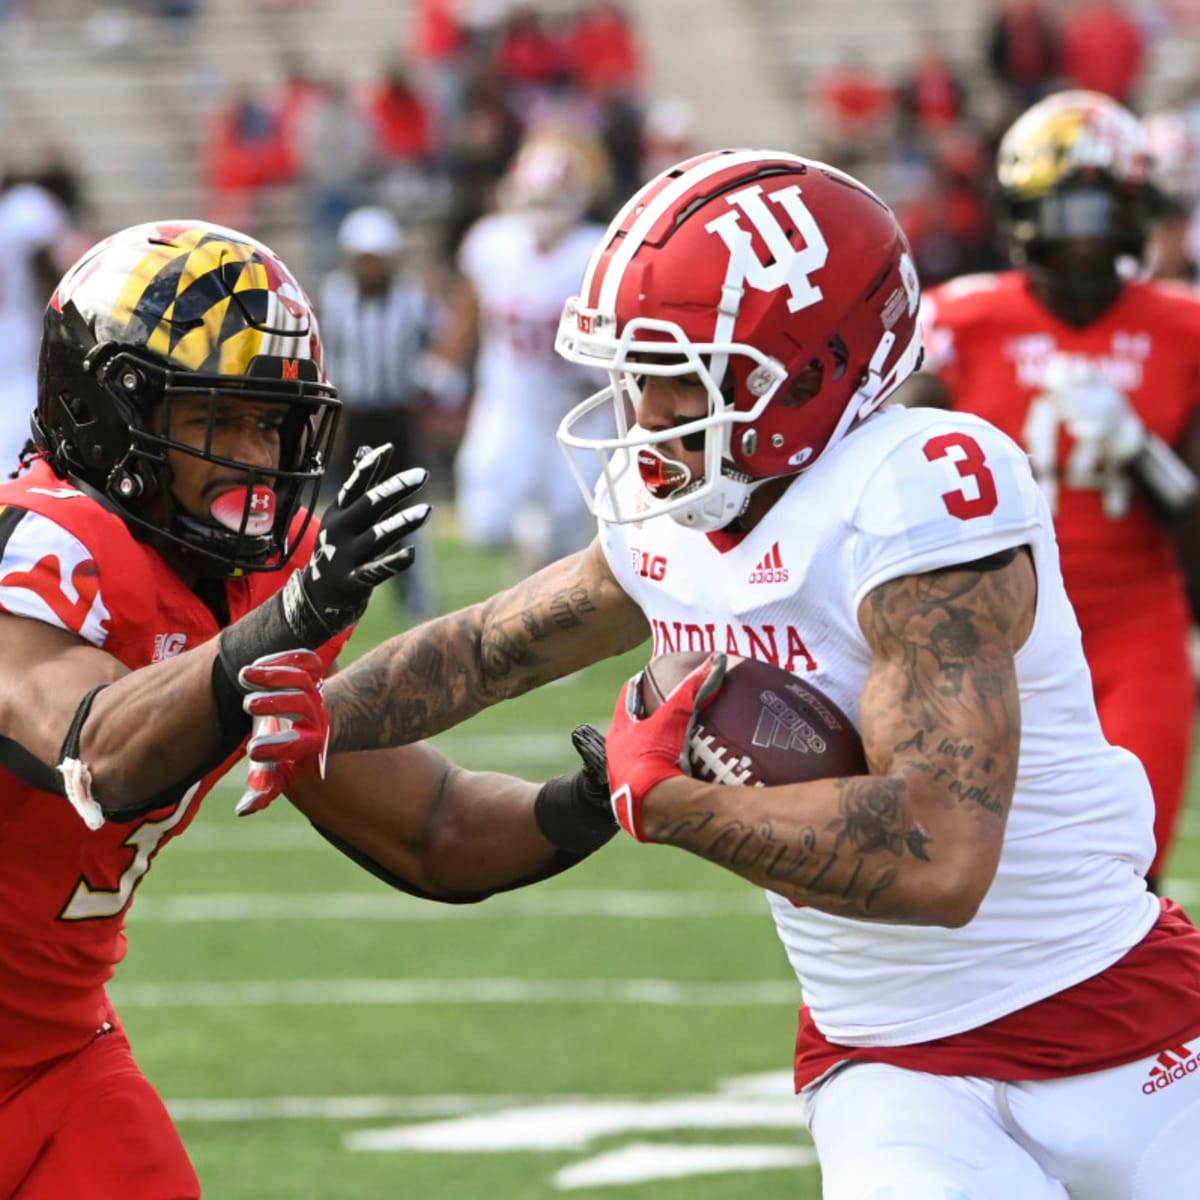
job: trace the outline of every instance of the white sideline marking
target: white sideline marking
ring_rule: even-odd
[[[263,1119],[306,1120],[362,1120],[398,1117],[427,1118],[465,1115],[485,1111],[530,1105],[609,1103],[613,1098],[598,1100],[595,1096],[560,1095],[550,1098],[500,1094],[440,1094],[421,1096],[291,1096],[227,1099],[176,1099],[166,1101],[173,1119],[216,1123]],[[718,1090],[722,1096],[759,1100],[776,1099],[792,1095],[792,1075],[789,1069],[733,1077],[721,1081]]]
[[[634,1142],[616,1150],[562,1169],[552,1178],[556,1189],[566,1191],[583,1188],[624,1185],[667,1179],[677,1179],[707,1174],[758,1171],[774,1168],[813,1166],[818,1160],[813,1149],[766,1145],[713,1145]]]
[[[366,1096],[322,1097],[294,1096],[236,1099],[178,1099],[165,1101],[173,1120],[206,1123],[239,1123],[252,1120],[366,1120],[396,1118],[418,1119],[461,1115],[500,1105],[524,1102],[520,1097],[466,1095],[433,1095],[428,1097]]]
[[[721,1007],[798,1005],[801,993],[795,981],[772,980],[707,983],[683,983],[667,980],[545,980],[467,978],[406,980],[366,979],[117,984],[110,988],[117,1009],[154,1008],[290,1007],[340,1005],[560,1004],[569,1003],[678,1007]]]
[[[660,919],[767,916],[769,912],[762,894],[756,891],[717,893],[691,890],[674,892],[609,889],[581,890],[539,888],[496,896],[483,905],[449,905],[420,900],[398,892],[264,893],[226,893],[143,896],[130,910],[129,921],[173,924],[260,921],[282,922],[323,920],[410,921],[577,918],[586,917]]]
[[[553,1099],[438,1121],[347,1134],[346,1147],[360,1151],[386,1151],[413,1150],[464,1153],[526,1151],[556,1152],[585,1149],[593,1140],[633,1131],[640,1133],[681,1129],[799,1128],[799,1106],[793,1094],[767,1099],[706,1095],[637,1100],[602,1098]]]

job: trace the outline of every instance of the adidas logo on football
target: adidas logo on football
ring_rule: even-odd
[[[1142,1091],[1149,1096],[1162,1090],[1175,1082],[1200,1069],[1200,1057],[1185,1044],[1164,1051],[1157,1056],[1156,1065],[1151,1068],[1148,1079],[1142,1086]]]
[[[771,583],[788,583],[789,575],[788,569],[782,565],[779,542],[775,542],[769,551],[750,573],[748,582],[752,584]]]

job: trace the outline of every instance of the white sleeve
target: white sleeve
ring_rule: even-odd
[[[976,418],[953,415],[896,444],[872,473],[861,492],[851,520],[854,536],[854,597],[856,605],[870,590],[893,578],[966,563],[1029,542],[1051,519],[1023,450],[993,426]]]
[[[111,617],[100,591],[99,570],[90,550],[73,535],[54,522],[34,512],[25,512],[9,533],[0,552],[0,611],[50,624],[81,637],[95,646],[103,647],[110,631]]]

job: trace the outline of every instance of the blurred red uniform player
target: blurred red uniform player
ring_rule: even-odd
[[[923,313],[928,360],[906,403],[938,405],[981,414],[1024,446],[1055,514],[1064,580],[1079,619],[1105,735],[1140,756],[1155,794],[1157,851],[1149,879],[1155,885],[1168,853],[1187,780],[1195,711],[1195,688],[1188,656],[1189,612],[1182,564],[1196,553],[1196,471],[1200,460],[1200,297],[1172,283],[1135,281],[1129,268],[1143,252],[1152,196],[1144,132],[1130,112],[1098,93],[1071,91],[1049,96],[1020,117],[1000,143],[998,173],[1014,270],[953,280],[927,293]]]
[[[321,481],[340,403],[328,380],[312,308],[294,277],[267,247],[235,231],[203,222],[163,221],[122,230],[85,253],[60,281],[44,317],[29,469],[0,486],[0,1197],[10,1200],[186,1200],[200,1195],[199,1182],[162,1100],[138,1067],[105,989],[126,948],[125,918],[140,883],[165,844],[188,828],[208,790],[243,754],[252,716],[298,718],[276,738],[324,744],[318,684],[377,582],[405,566],[413,552],[396,541],[421,524],[429,506],[398,512],[395,531],[375,542],[385,516],[425,475],[420,471],[381,482],[366,457],[326,512],[319,536],[307,513]]]

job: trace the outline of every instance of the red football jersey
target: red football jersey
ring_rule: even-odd
[[[0,767],[0,1055],[0,1068],[30,1065],[76,1049],[88,1041],[106,1017],[105,984],[125,952],[124,917],[137,887],[161,848],[190,825],[206,792],[244,753],[240,749],[177,802],[129,823],[106,823],[93,833],[65,798],[33,788]],[[20,478],[0,486],[0,610],[67,628],[133,670],[199,645],[219,633],[215,617],[150,546],[135,539],[119,517],[38,462]],[[234,621],[279,589],[292,571],[308,562],[317,531],[313,521],[286,569],[231,578],[227,584],[228,607]],[[322,649],[331,664],[345,636]]]
[[[1086,461],[1045,395],[1047,367],[1055,360],[1065,360],[1070,370],[1093,372],[1125,394],[1147,428],[1175,447],[1200,400],[1200,296],[1184,286],[1161,282],[1131,282],[1101,318],[1081,330],[1062,322],[1035,301],[1022,271],[962,278],[929,290],[922,309],[927,357],[925,369],[937,373],[950,390],[953,407],[983,416],[1025,447],[1053,508],[1065,582],[1085,627],[1111,607],[1115,587],[1128,603],[1136,592],[1154,607],[1159,619],[1188,622],[1183,584],[1171,538],[1123,474],[1105,473]]]

